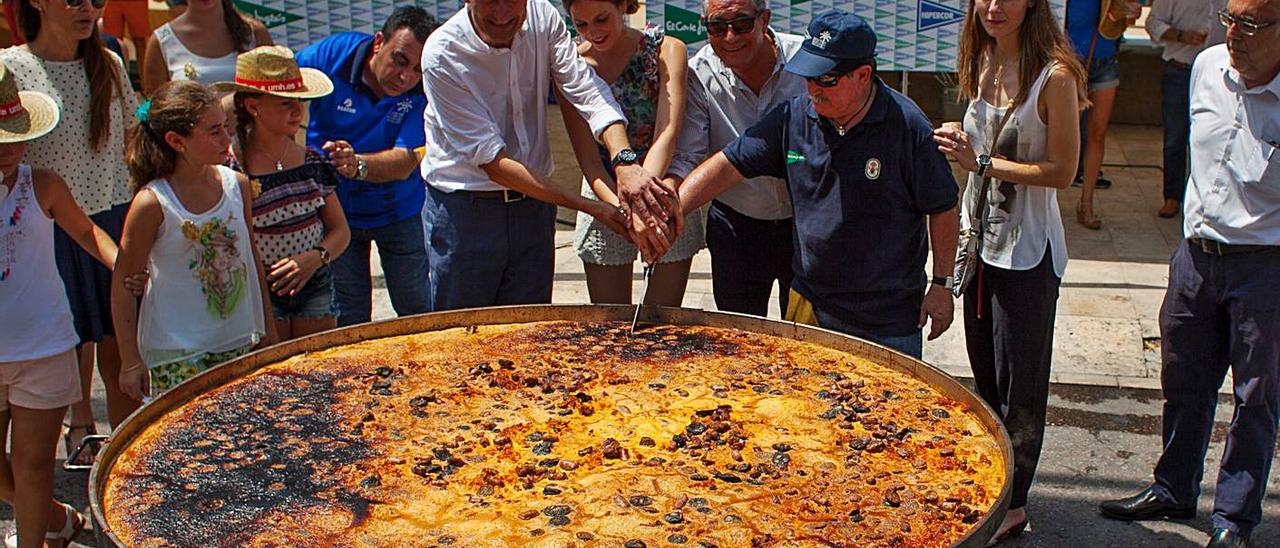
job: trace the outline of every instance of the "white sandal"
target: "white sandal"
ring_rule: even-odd
[[[80,532],[86,524],[84,516],[71,506],[64,503],[58,503],[63,507],[65,514],[64,525],[62,529],[56,532],[48,532],[45,536],[46,541],[64,541],[60,544],[55,542],[46,542],[46,544],[52,548],[67,547],[71,542]]]
[[[85,525],[85,518],[71,506],[64,503],[58,503],[63,507],[65,518],[63,528],[59,531],[46,533],[45,539],[56,541],[60,540],[65,541],[62,545],[50,545],[66,547]],[[18,548],[18,542],[16,524],[11,526],[4,539],[5,548]]]

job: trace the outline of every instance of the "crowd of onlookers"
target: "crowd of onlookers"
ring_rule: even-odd
[[[296,52],[273,44],[267,28],[226,0],[171,2],[172,20],[151,31],[144,0],[4,0],[20,44],[0,53],[0,398],[1,498],[15,506],[16,528],[5,542],[22,548],[65,545],[85,523],[78,511],[50,497],[58,434],[71,452],[95,427],[88,396],[95,367],[103,379],[113,428],[144,401],[211,367],[271,343],[371,320],[371,247],[376,244],[392,306],[399,315],[473,307],[551,302],[556,206],[578,211],[574,242],[593,303],[629,303],[636,259],[652,277],[647,303],[680,305],[694,254],[709,248],[716,308],[764,316],[775,289],[786,319],[852,334],[916,357],[952,324],[955,297],[963,295],[963,330],[977,391],[1001,417],[1014,443],[1011,505],[993,543],[1022,533],[1028,524],[1027,501],[1043,441],[1057,299],[1069,254],[1056,190],[1081,184],[1076,222],[1100,229],[1094,191],[1111,185],[1102,175],[1106,130],[1119,83],[1118,42],[1139,8],[1127,0],[1070,0],[1063,25],[1044,0],[970,0],[956,66],[965,118],[939,125],[877,76],[877,32],[857,14],[835,11],[816,15],[803,36],[773,30],[766,0],[706,0],[701,18],[709,43],[696,52],[660,29],[628,26],[636,0],[563,0],[563,12],[546,0],[473,0],[444,22],[415,7],[398,7],[376,34],[335,34]],[[1258,522],[1280,414],[1280,292],[1269,280],[1280,262],[1280,0],[1156,0],[1146,28],[1164,48],[1164,218],[1184,214],[1185,240],[1174,255],[1162,312],[1165,449],[1149,490],[1102,506],[1103,514],[1120,520],[1194,516],[1217,388],[1231,367],[1238,401],[1218,482],[1210,546],[1243,546]],[[571,192],[551,181],[547,90],[552,90],[583,179]],[[135,90],[123,53],[135,58],[142,89]],[[968,174],[958,186],[951,165]]]

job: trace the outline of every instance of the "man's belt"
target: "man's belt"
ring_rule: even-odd
[[[505,203],[510,203],[520,201],[528,197],[523,193],[508,189],[502,190],[478,191],[460,191],[473,198],[480,199],[484,199],[501,200]]]
[[[1172,59],[1166,59],[1165,62],[1176,67],[1189,71],[1191,69],[1191,65],[1189,63],[1185,63]]]
[[[1280,250],[1280,246],[1266,245],[1254,245],[1228,244],[1204,238],[1193,237],[1188,239],[1191,244],[1206,253],[1220,256],[1275,251]]]

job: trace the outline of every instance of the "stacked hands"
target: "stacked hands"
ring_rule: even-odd
[[[603,201],[593,201],[592,208],[585,211],[614,231],[628,238],[640,251],[642,261],[646,264],[653,264],[668,251],[684,228],[684,221],[676,190],[646,171],[641,165],[620,165],[616,170],[619,205],[615,206]]]

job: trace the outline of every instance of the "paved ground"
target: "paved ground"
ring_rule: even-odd
[[[1053,382],[1046,446],[1031,499],[1032,529],[1011,546],[1088,546],[1190,547],[1203,545],[1208,515],[1212,508],[1212,484],[1231,407],[1225,395],[1218,411],[1218,426],[1209,454],[1206,492],[1200,503],[1201,517],[1193,521],[1128,524],[1101,519],[1095,510],[1098,500],[1130,494],[1145,486],[1160,448],[1159,343],[1156,315],[1167,281],[1167,258],[1180,238],[1180,219],[1160,219],[1153,214],[1161,202],[1160,131],[1155,127],[1113,126],[1108,144],[1106,175],[1116,182],[1115,188],[1097,194],[1105,224],[1102,231],[1087,231],[1073,221],[1076,188],[1059,192],[1071,258],[1058,307]],[[588,302],[581,263],[572,252],[572,226],[561,226],[557,236],[556,303]],[[959,377],[969,376],[958,318],[956,327],[925,348],[925,360]],[[1254,535],[1254,546],[1280,547],[1280,479],[1273,473],[1264,507],[1264,523]],[[709,260],[705,251],[696,257],[684,306],[712,309]],[[86,474],[58,473],[57,496],[86,508]],[[567,186],[577,186],[573,160],[559,134],[552,134],[559,167],[555,177]],[[392,317],[384,289],[376,290],[375,317]],[[100,388],[94,402],[100,417],[105,416]],[[0,507],[0,519],[6,527],[11,514],[8,507]],[[553,110],[551,127],[558,127],[558,112]],[[571,222],[573,215],[562,211],[561,219]],[[79,540],[92,541],[88,533]]]

